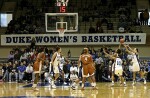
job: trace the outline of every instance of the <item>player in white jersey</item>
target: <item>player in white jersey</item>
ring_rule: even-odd
[[[136,81],[136,73],[140,71],[140,66],[138,60],[138,49],[136,48],[132,49],[132,48],[128,46],[130,45],[124,45],[126,49],[127,52],[132,55],[132,65],[133,77],[133,81],[132,85],[135,85]],[[146,84],[146,79],[144,79],[144,84]]]
[[[112,85],[113,83],[112,87],[114,84],[114,74],[116,74],[120,79],[121,86],[123,83],[125,87],[126,85],[126,83],[124,81],[123,74],[122,61],[119,56],[120,53],[121,55],[121,50],[119,49],[117,49],[116,53],[113,55],[108,54],[104,49],[104,51],[105,55],[109,57],[109,58],[114,60],[114,62],[112,66]]]
[[[53,67],[54,76],[54,81],[53,81],[52,82],[52,88],[56,88],[56,87],[54,83],[55,80],[56,81],[58,79],[60,71],[59,73],[59,67],[61,55],[61,49],[62,48],[58,47],[57,46],[56,51],[53,55],[51,61],[51,63]]]

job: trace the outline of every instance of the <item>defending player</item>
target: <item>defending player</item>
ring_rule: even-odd
[[[34,90],[40,90],[38,89],[37,88],[37,84],[39,80],[39,78],[41,71],[42,66],[44,62],[45,58],[44,48],[43,48],[41,49],[40,50],[40,51],[37,56],[36,60],[33,66],[33,68],[35,76],[34,82],[32,87],[33,87]]]
[[[82,72],[83,70],[82,83],[82,90],[84,90],[84,85],[85,81],[88,76],[88,74],[91,79],[93,83],[92,82],[93,89],[98,89],[96,87],[96,83],[94,74],[95,70],[94,63],[92,57],[88,52],[88,48],[84,48],[83,53],[81,56],[81,60],[83,69]]]
[[[83,50],[79,58],[78,63],[78,77],[75,76],[76,78],[73,83],[71,87],[73,90],[77,89],[79,85],[80,79],[80,78],[84,76],[83,72],[82,68],[83,70],[83,66],[82,63],[81,58],[84,53],[84,50]],[[93,88],[96,89],[98,88],[96,88],[95,86],[94,88],[95,84],[94,82],[96,81],[93,82],[90,75],[88,74],[86,78],[88,78],[88,80]],[[81,68],[81,72],[82,76],[80,76],[80,70]],[[94,62],[93,61],[93,63],[94,63]],[[95,68],[94,67],[94,69],[95,69]]]
[[[117,74],[115,75],[119,76],[121,85],[124,84],[125,87],[126,85],[126,83],[124,81],[123,74],[122,61],[120,57],[119,58],[119,54],[121,54],[121,50],[119,49],[117,49],[116,53],[113,55],[111,55],[107,53],[106,52],[104,49],[104,53],[110,58],[114,60],[114,64],[113,65],[114,69],[111,71],[114,71],[113,74]],[[113,78],[112,79],[114,79],[114,75]],[[113,81],[114,81],[115,80],[113,80]]]
[[[51,86],[53,87],[51,88],[56,88],[55,84],[53,83],[58,79],[60,71],[59,73],[59,67],[61,55],[61,48],[60,47],[56,47],[56,51],[53,55],[51,61],[52,67],[53,65],[54,77],[54,81],[53,79]]]

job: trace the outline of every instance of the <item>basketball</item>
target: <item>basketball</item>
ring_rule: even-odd
[[[124,39],[122,37],[120,40],[121,45],[123,42],[124,44]]]

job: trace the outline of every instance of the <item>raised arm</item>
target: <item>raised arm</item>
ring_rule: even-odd
[[[122,48],[121,47],[121,44],[120,43],[118,49]]]
[[[131,51],[134,53],[138,53],[132,49],[128,44],[127,46],[130,50]]]
[[[129,54],[133,54],[131,50],[129,49],[128,45],[124,45],[124,46],[126,49],[126,50]]]
[[[114,56],[109,54],[104,50],[103,49],[104,54],[110,58],[111,59],[115,60],[117,58],[115,57]]]

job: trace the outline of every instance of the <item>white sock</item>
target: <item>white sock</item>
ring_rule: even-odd
[[[93,82],[92,81],[91,86],[93,86]]]
[[[54,85],[54,81],[52,80],[51,84]]]
[[[84,84],[82,82],[82,88],[84,88]]]
[[[126,84],[126,82],[123,83]]]
[[[111,82],[114,83],[114,81]]]
[[[93,87],[97,86],[96,85],[95,81],[93,84]]]
[[[74,81],[72,85],[75,86],[76,86],[76,83]]]

